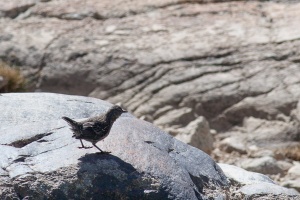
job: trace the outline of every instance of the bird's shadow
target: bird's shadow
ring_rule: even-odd
[[[111,154],[95,153],[90,153],[92,154],[87,154],[78,159],[80,162],[78,163],[79,169],[77,173],[78,175],[79,176],[84,174],[85,175],[92,174],[101,177],[107,177],[104,179],[112,179],[116,181],[119,177],[118,175],[123,174],[121,175],[125,177],[129,180],[137,179],[141,177],[142,176],[132,165],[128,163],[116,156]],[[103,179],[102,182],[103,184]]]
[[[98,168],[103,166],[104,167],[105,162],[116,163],[121,166],[123,166],[127,169],[134,171],[135,169],[133,166],[114,155],[106,153],[102,153],[98,152],[96,153],[92,153],[83,155],[83,156],[78,159],[80,161],[79,164],[79,170],[82,170],[88,166],[92,167],[95,165],[99,166],[98,167]],[[108,167],[110,166],[105,166]]]
[[[81,187],[77,192],[80,194],[86,193],[86,198],[91,199],[108,199],[122,199],[124,195],[130,199],[142,199],[146,197],[148,198],[152,199],[163,198],[167,197],[165,192],[160,190],[162,189],[158,186],[153,187],[153,177],[150,176],[144,173],[139,172],[129,163],[128,163],[116,156],[111,154],[103,154],[94,153],[90,154],[86,154],[79,159],[77,176],[80,181]],[[146,194],[145,196],[144,190],[154,191]],[[86,192],[91,191],[93,192]]]

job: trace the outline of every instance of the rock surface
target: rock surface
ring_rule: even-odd
[[[275,159],[271,157],[267,156],[265,157],[257,158],[244,160],[241,164],[241,167],[249,171],[251,171],[266,174],[279,174],[283,173],[282,169],[279,167]]]
[[[282,197],[276,199],[296,199],[299,197],[295,197],[298,193],[294,190],[284,188],[274,184],[266,183],[260,183],[262,184],[249,185],[243,186],[238,192],[245,194],[246,199],[251,198],[249,199],[265,195],[268,195],[268,200],[277,195],[284,194],[287,196],[282,195]],[[289,197],[290,196],[294,196],[294,197],[295,198]]]
[[[207,197],[203,190],[215,191],[218,195],[223,194],[223,189],[228,188],[229,184],[226,177],[218,166],[208,155],[197,149],[175,139],[147,122],[135,118],[130,114],[123,114],[115,123],[109,136],[104,141],[97,143],[104,150],[113,152],[109,155],[97,154],[98,149],[78,149],[80,142],[73,138],[68,126],[60,117],[67,116],[78,119],[84,118],[102,113],[109,108],[111,104],[92,98],[44,93],[25,93],[23,94],[4,94],[0,96],[1,113],[0,118],[1,123],[0,132],[0,180],[0,199],[10,199],[14,198],[21,199],[27,196],[33,199],[96,199],[102,198],[115,199],[203,199]]]
[[[300,167],[300,162],[294,162],[293,165],[288,168],[287,169],[287,176],[283,178],[282,182],[281,180],[281,185],[285,187],[292,188],[293,188],[299,192],[300,192],[300,173],[299,175]]]
[[[219,148],[224,151],[228,153],[235,152],[233,151],[243,154],[247,153],[246,148],[245,142],[241,139],[243,136],[239,137],[229,137],[223,140],[219,143]]]
[[[210,131],[210,129],[209,125],[207,121],[204,117],[200,117],[191,122],[184,128],[177,129],[178,134],[176,134],[175,138],[186,143],[198,148],[205,152],[209,154],[212,152],[213,148],[213,143],[214,139]]]
[[[288,171],[288,175],[293,176],[295,179],[295,177],[299,177],[300,175],[300,163],[298,162],[295,166],[291,167]]]
[[[292,180],[288,180],[282,183],[281,185],[285,187],[292,188],[298,191],[299,193],[300,191],[300,179],[298,178],[299,179]]]
[[[261,199],[259,198],[266,199],[296,199],[300,198],[299,193],[293,189],[289,189],[281,187],[277,185],[268,177],[264,175],[257,173],[253,172],[249,172],[245,170],[238,167],[226,164],[220,164],[221,163],[217,164],[219,165],[229,179],[230,180],[238,184],[244,185],[239,189],[231,194],[231,199]]]
[[[241,184],[250,185],[262,183],[275,183],[270,178],[264,175],[258,173],[252,172],[247,171],[241,168],[231,165],[219,163],[218,165],[219,165],[225,174],[228,178],[233,180]]]
[[[81,119],[102,113],[110,107],[109,103],[93,98],[46,93],[26,93],[22,94],[4,94],[0,96],[1,113],[0,118],[1,123],[0,132],[0,199],[21,199],[26,197],[30,199],[97,199],[101,198],[118,199],[197,199],[218,198],[225,199],[234,193],[248,194],[247,189],[240,188],[241,192],[229,183],[221,168],[206,154],[199,150],[175,139],[147,122],[135,118],[129,113],[123,114],[115,123],[109,135],[105,140],[98,143],[101,149],[113,152],[107,155],[98,154],[96,148],[86,149],[78,149],[80,142],[73,138],[68,126],[60,117],[67,115],[72,118]],[[231,167],[227,165],[221,165],[228,177],[233,179],[240,184],[250,184],[246,177],[253,183],[259,185],[265,182],[270,183],[270,188],[259,188],[266,195],[274,194],[277,199],[283,195],[295,198],[298,193],[274,184],[270,179],[262,175],[244,175],[251,173],[233,166],[235,171],[241,171],[241,173],[232,175]],[[271,187],[280,190],[275,192]]]
[[[0,2],[0,60],[19,66],[32,83],[31,90],[48,91],[97,97],[115,103],[120,102],[136,115],[164,128],[183,128],[202,115],[208,120],[210,127],[223,135],[216,139],[216,144],[226,137],[231,138],[224,142],[224,151],[216,157],[221,162],[226,162],[238,165],[240,158],[250,154],[252,150],[263,151],[270,146],[276,160],[300,160],[300,133],[299,129],[300,115],[300,65],[300,44],[299,13],[300,5],[299,1],[230,1],[208,0],[186,1],[169,0],[159,1],[120,1],[74,0],[13,0]],[[232,141],[245,145],[243,149],[240,145],[232,145]]]
[[[212,128],[223,131],[232,126],[241,123],[246,116],[253,116],[268,119],[275,119],[279,115],[287,116],[296,105],[300,96],[299,88],[299,42],[300,32],[297,28],[298,24],[300,3],[246,1],[214,3],[219,1],[200,1],[190,2],[170,0],[162,1],[106,1],[100,3],[94,0],[80,1],[26,1],[21,3],[15,0],[8,6],[4,2],[1,10],[15,10],[22,6],[28,8],[18,12],[16,17],[1,18],[0,27],[0,56],[3,60],[24,66],[24,70],[37,76],[38,83],[34,88],[40,90],[94,96],[114,102],[122,102],[137,116],[149,115],[153,118],[154,123],[160,123],[159,111],[168,106],[172,107],[163,114],[172,118],[174,110],[192,109],[191,118],[195,118],[193,114],[204,116],[211,122]],[[184,126],[192,120],[178,120],[176,124]],[[171,126],[174,121],[162,121]]]

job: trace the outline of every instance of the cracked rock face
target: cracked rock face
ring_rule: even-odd
[[[0,96],[1,113],[0,118],[1,123],[0,130],[0,199],[21,199],[27,196],[30,199],[97,199],[102,198],[121,199],[202,199],[206,197],[205,190],[215,191],[219,196],[223,189],[229,186],[227,179],[216,163],[206,154],[173,138],[149,123],[135,118],[129,113],[124,114],[114,123],[109,136],[98,144],[103,150],[113,152],[109,155],[97,154],[98,149],[77,149],[80,145],[79,140],[74,139],[68,125],[60,117],[67,116],[76,119],[80,119],[103,113],[112,105],[103,101],[92,98],[44,93],[29,93],[25,94],[4,94]]]
[[[137,117],[141,117],[166,130],[182,130],[178,137],[188,128],[189,123],[195,121],[202,115],[206,118],[211,128],[215,130],[222,139],[227,138],[221,143],[217,140],[217,151],[222,150],[221,154],[213,152],[218,161],[238,165],[242,157],[253,153],[265,156],[262,151],[271,149],[273,157],[279,161],[284,158],[290,159],[289,164],[296,160],[300,160],[299,130],[300,96],[300,42],[299,15],[300,3],[296,1],[228,1],[210,0],[188,1],[169,0],[137,1],[123,1],[71,0],[12,0],[8,2],[0,1],[0,60],[19,66],[24,74],[33,82],[30,88],[34,91],[43,91],[82,95],[95,97],[115,103],[120,102]],[[206,151],[210,153],[212,145],[209,145]],[[204,147],[196,143],[199,148]]]
[[[260,2],[243,1],[233,2],[204,1],[190,2],[172,0],[160,1],[104,1],[98,2],[94,0],[78,1],[20,1],[14,0],[0,7],[3,13],[12,12],[17,14],[5,14],[0,23],[0,58],[7,62],[21,66],[24,73],[31,77],[36,84],[31,87],[35,90],[84,95],[95,97],[116,103],[121,102],[138,117],[144,116],[148,120],[163,127],[176,126],[184,127],[199,116],[204,116],[210,122],[211,128],[222,131],[242,123],[244,117],[250,116],[276,120],[278,115],[288,115],[295,106],[300,96],[299,88],[299,41],[300,33],[298,26],[300,4],[292,1]],[[173,113],[181,113],[187,110],[192,110],[184,113],[184,117],[174,121],[162,120],[162,115],[172,119]]]

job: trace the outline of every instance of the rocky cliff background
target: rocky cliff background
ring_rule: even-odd
[[[141,1],[52,0],[12,0],[0,2],[0,59],[7,64],[19,68],[28,81],[28,90],[82,95],[99,98],[114,103],[120,103],[135,115],[162,128],[177,138],[205,151],[219,162],[234,164],[248,170],[266,174],[282,185],[300,190],[300,147],[299,142],[300,98],[300,4],[296,1],[187,1],[183,0]]]

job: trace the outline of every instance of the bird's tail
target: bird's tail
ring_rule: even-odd
[[[67,117],[62,117],[62,119],[63,119],[71,126],[73,130],[78,129],[79,125],[80,127],[79,123]]]

